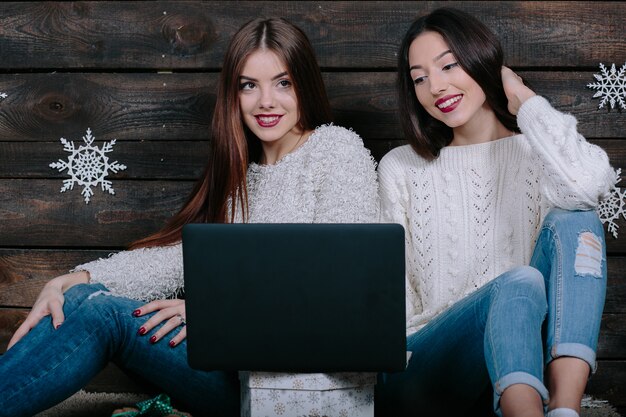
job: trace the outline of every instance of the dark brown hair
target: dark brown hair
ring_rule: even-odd
[[[313,130],[318,126],[332,121],[330,106],[321,74],[312,45],[302,30],[282,18],[258,19],[245,23],[233,37],[226,52],[220,76],[211,129],[212,134],[208,162],[202,176],[193,189],[189,198],[178,213],[172,217],[166,226],[158,232],[131,244],[131,248],[169,245],[180,241],[182,228],[187,223],[219,223],[234,222],[235,210],[240,209],[245,222],[248,209],[246,183],[246,174],[249,162],[258,161],[261,155],[260,140],[243,124],[239,101],[240,77],[247,58],[257,50],[270,50],[278,56],[287,68],[298,102],[299,117],[298,126],[301,130]]]
[[[402,41],[398,58],[398,70],[397,87],[399,102],[399,112],[402,126],[405,137],[414,150],[421,156],[429,160],[435,159],[442,148],[450,144],[453,138],[452,129],[428,114],[418,101],[415,93],[413,80],[410,74],[408,52],[413,41],[422,33],[428,31],[435,32],[441,35],[455,57],[460,67],[483,89],[488,104],[494,112],[498,120],[509,130],[519,132],[515,116],[509,113],[507,107],[508,101],[505,94],[501,77],[501,71],[503,63],[503,52],[499,41],[493,32],[477,19],[462,11],[451,8],[440,8],[415,20],[407,31]]]

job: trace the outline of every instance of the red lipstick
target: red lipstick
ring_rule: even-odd
[[[258,115],[254,115],[255,118],[259,126],[265,128],[270,128],[276,126],[280,121],[282,117],[282,115],[274,114],[260,114]]]
[[[436,100],[435,104],[439,110],[445,113],[451,112],[458,106],[462,99],[462,94],[458,94],[456,95],[448,95],[437,100]]]

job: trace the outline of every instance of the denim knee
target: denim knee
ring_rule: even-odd
[[[79,300],[88,298],[92,294],[99,291],[107,291],[106,287],[100,283],[92,284],[85,283],[75,285],[68,289],[64,294],[65,300],[72,299]]]
[[[101,284],[95,285],[90,285],[90,290],[87,296],[81,304],[79,310],[84,319],[96,322],[108,323],[107,326],[119,321],[119,316],[126,317],[132,317],[132,312],[142,303],[128,298],[115,296],[111,293]]]
[[[583,229],[595,232],[600,235],[604,234],[603,226],[596,211],[592,210],[578,211],[566,210],[558,208],[552,208],[543,220],[543,226],[552,226],[557,229],[566,228],[571,228],[578,226]]]
[[[529,266],[520,266],[499,277],[499,291],[505,288],[510,288],[510,296],[524,296],[534,301],[538,307],[547,312],[547,304],[546,297],[545,280],[540,271],[533,267]]]
[[[63,307],[64,313],[67,316],[71,315],[81,304],[95,293],[104,292],[108,290],[101,284],[78,284],[73,286],[64,293],[64,303]]]

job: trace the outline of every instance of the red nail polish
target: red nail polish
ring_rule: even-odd
[[[146,332],[146,331],[145,327],[141,327],[138,331],[139,336],[140,335],[144,335]]]
[[[173,340],[169,342],[169,346],[172,347],[174,347],[176,345],[175,340],[174,342]]]
[[[55,328],[56,329],[58,329],[61,325],[61,323],[60,323],[56,325]]]
[[[149,342],[153,344],[156,343],[157,339],[158,338],[154,335],[150,338]]]
[[[133,316],[137,317],[141,314],[141,310],[139,309],[135,309],[137,310],[134,310],[132,314]]]

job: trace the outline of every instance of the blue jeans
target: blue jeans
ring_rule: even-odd
[[[420,330],[407,338],[408,349],[412,356],[405,371],[378,375],[375,406],[377,415],[403,416],[408,415],[463,415],[489,386],[494,391],[494,410],[500,415],[499,402],[502,392],[512,384],[522,383],[534,387],[547,405],[549,394],[543,382],[543,369],[550,361],[561,356],[577,357],[588,363],[591,370],[595,372],[595,356],[606,287],[606,260],[603,228],[595,212],[553,209],[544,220],[530,264],[505,272],[483,287],[459,301],[436,317]]]
[[[239,382],[237,373],[207,372],[192,369],[188,366],[186,340],[172,349],[168,344],[170,338],[166,337],[153,345],[148,341],[156,329],[142,336],[137,335],[138,329],[152,314],[141,317],[132,317],[132,312],[144,303],[134,300],[109,295],[101,284],[80,284],[66,291],[64,307],[65,321],[58,329],[54,330],[49,316],[45,318],[20,341],[0,357],[0,416],[31,416],[60,402],[82,388],[111,361],[128,371],[155,385],[171,396],[180,409],[200,415],[239,416]]]

